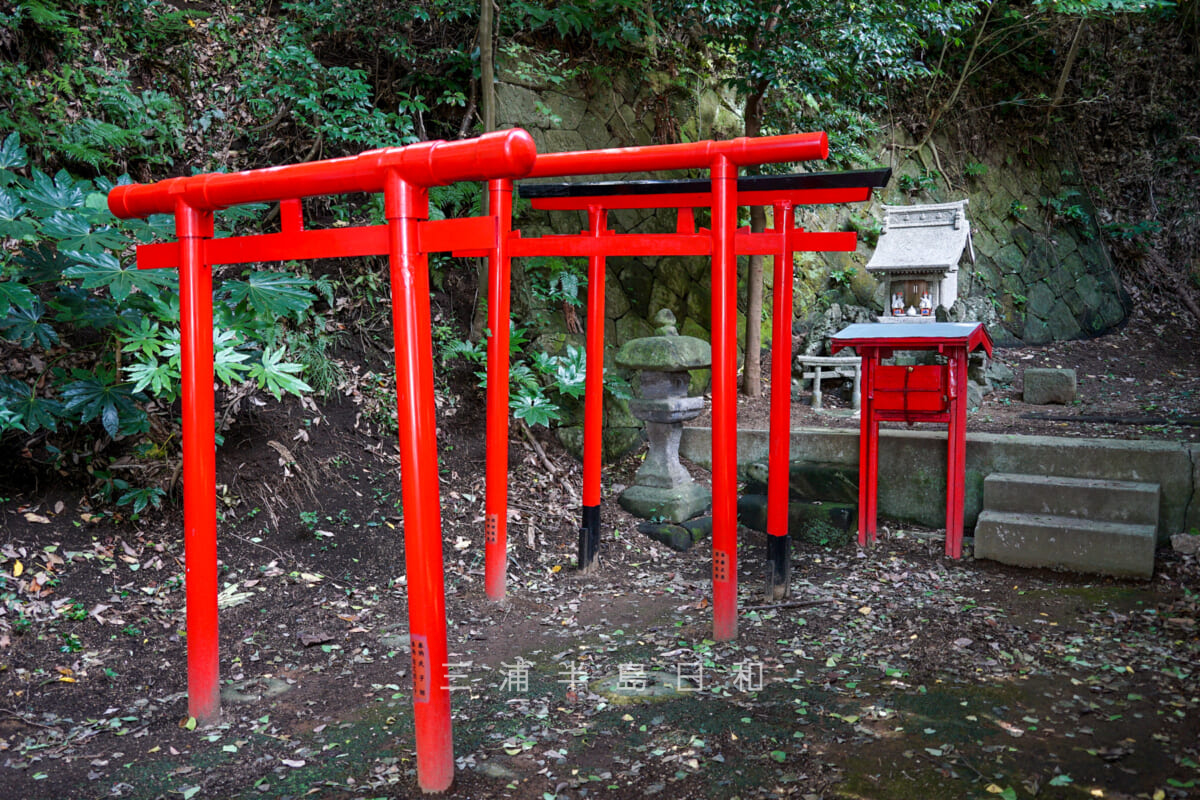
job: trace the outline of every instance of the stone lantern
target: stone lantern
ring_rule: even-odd
[[[704,410],[704,397],[688,396],[689,370],[710,367],[711,349],[708,343],[694,337],[677,335],[674,314],[668,309],[662,309],[655,315],[656,335],[632,340],[624,344],[616,356],[616,364],[640,372],[639,396],[630,402],[630,413],[646,422],[649,451],[631,486],[618,497],[620,505],[634,515],[647,519],[659,519],[677,523],[702,513],[711,504],[711,490],[695,482],[680,460],[678,454],[683,422],[699,415]]]

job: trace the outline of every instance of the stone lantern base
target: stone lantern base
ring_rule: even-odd
[[[699,515],[711,505],[711,491],[703,485],[692,482],[672,488],[653,487],[640,485],[634,485],[622,492],[618,499],[619,504],[633,515],[646,519],[660,519],[674,523],[679,523]]]

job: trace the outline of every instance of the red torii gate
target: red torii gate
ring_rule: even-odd
[[[586,409],[589,433],[585,465],[585,521],[599,503],[599,412],[602,395],[603,263],[607,255],[711,254],[713,347],[714,638],[736,637],[736,254],[776,253],[776,341],[791,341],[784,319],[790,321],[791,253],[805,249],[854,249],[854,233],[816,234],[795,230],[790,209],[797,202],[831,202],[867,199],[867,185],[839,196],[790,196],[773,189],[738,197],[737,168],[744,166],[825,158],[829,147],[824,133],[544,155],[539,157],[531,137],[519,128],[458,142],[431,142],[367,152],[354,157],[228,174],[212,174],[118,187],[109,192],[109,208],[121,218],[173,213],[178,241],[138,247],[138,268],[179,268],[180,290],[189,713],[207,725],[219,717],[219,686],[211,265],[346,256],[388,255],[392,294],[405,546],[419,786],[426,791],[444,791],[454,779],[429,306],[428,257],[430,252],[486,253],[489,259],[488,448],[486,582],[488,597],[504,596],[508,398],[508,282],[511,257],[551,254],[589,257],[590,285]],[[513,179],[518,178],[708,168],[708,189],[658,196],[657,201],[680,210],[676,233],[613,235],[606,230],[606,211],[637,199],[588,201],[589,231],[578,236],[523,240],[511,225]],[[383,193],[386,225],[305,231],[300,198],[351,192]],[[437,221],[428,220],[428,188],[464,180],[487,181],[490,201],[488,216]],[[213,239],[213,211],[251,202],[280,202],[281,233]],[[782,438],[783,513],[775,512],[772,541],[786,540],[786,445],[790,376],[777,357],[773,377],[783,399],[773,403],[771,474],[780,472],[776,442]],[[735,231],[738,202],[775,205],[776,229],[756,235]],[[694,231],[691,208],[711,205],[711,231]],[[783,428],[774,425],[777,410],[783,409]]]
[[[600,491],[605,300],[604,291],[606,256],[712,255],[719,225],[714,221],[711,230],[696,230],[693,210],[715,205],[711,180],[666,180],[520,185],[519,190],[535,209],[587,211],[589,224],[582,234],[521,239],[517,231],[510,249],[512,256],[572,256],[588,258],[588,311],[585,384],[583,505],[578,554],[579,569],[589,570],[596,561],[600,536]],[[755,234],[744,228],[732,232],[735,255],[773,255],[774,266],[773,342],[789,344],[772,348],[772,386],[790,387],[793,254],[805,251],[854,251],[857,241],[854,232],[809,232],[795,226],[795,206],[864,201],[872,188],[886,185],[891,169],[870,170],[736,178],[732,191],[734,206],[772,206],[774,228]],[[735,344],[717,338],[737,334],[716,323],[718,296],[725,314],[734,313],[736,281],[731,275],[718,292],[716,279],[713,285],[713,444],[714,560],[728,568],[714,568],[714,581],[732,580],[732,587],[714,591],[714,639],[736,637],[736,442],[736,435],[717,423],[719,405],[735,408],[724,387],[735,384]],[[791,580],[787,531],[787,468],[790,426],[790,391],[772,392],[770,463],[785,465],[771,472],[768,530],[768,593],[785,592]],[[505,452],[489,448],[488,493],[487,507],[489,556],[485,568],[489,597],[503,597],[505,549],[491,538],[495,520],[503,519]],[[676,228],[673,234],[615,234],[606,228],[610,209],[676,209]],[[572,157],[562,169],[580,169],[573,154],[540,155],[532,175],[557,175],[555,162]],[[508,396],[497,396],[493,408],[502,408]],[[717,498],[734,497],[729,505]]]

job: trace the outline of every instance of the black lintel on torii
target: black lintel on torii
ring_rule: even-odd
[[[577,183],[554,183],[518,184],[517,189],[523,199],[565,198],[698,193],[711,191],[711,182],[706,179],[673,179],[669,180],[644,180]],[[758,192],[860,188],[881,188],[887,185],[892,173],[890,168],[754,176],[740,176],[737,181],[737,192]]]

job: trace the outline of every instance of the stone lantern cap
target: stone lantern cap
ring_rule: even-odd
[[[653,321],[657,326],[654,336],[638,338],[627,342],[622,346],[615,358],[617,365],[629,369],[660,372],[679,372],[711,366],[711,349],[709,343],[695,337],[678,335],[675,325],[677,319],[669,309],[661,309],[655,316]]]

